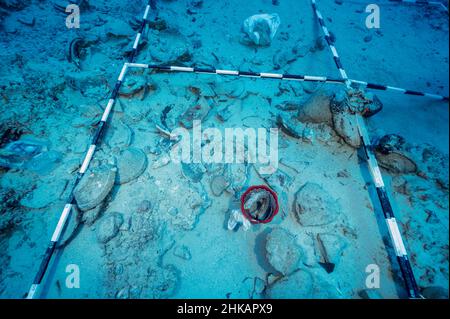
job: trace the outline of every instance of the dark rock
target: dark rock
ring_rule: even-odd
[[[366,35],[363,40],[365,40],[363,41],[367,43],[370,42],[372,39],[372,35]]]

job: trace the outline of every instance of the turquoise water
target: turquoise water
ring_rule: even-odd
[[[408,297],[375,187],[365,160],[354,115],[340,99],[346,89],[309,0],[197,1],[193,0],[153,0],[133,63],[263,73],[271,79],[241,77],[219,70],[223,75],[148,69],[140,65],[129,66],[112,104],[110,98],[125,62],[129,61],[148,1],[80,1],[79,29],[76,17],[65,12],[67,1],[30,1],[0,0],[0,53],[1,63],[0,106],[0,298],[23,298],[28,292],[56,230],[61,230],[35,298],[320,298],[404,298]],[[406,94],[396,90],[363,90],[352,94],[360,102],[382,110],[365,120],[397,222],[419,289],[425,298],[448,297],[448,101]],[[332,40],[349,79],[448,96],[448,15],[442,6],[378,1],[379,28],[369,28],[366,22],[368,1],[316,1]],[[252,224],[242,215],[240,199],[246,190],[253,185],[266,185],[276,194],[279,211],[269,223]],[[237,156],[227,157],[227,133],[237,129],[247,133],[241,145],[243,161]],[[273,73],[325,77],[336,81],[284,81]],[[67,203],[71,209],[63,228],[56,227]],[[174,155],[184,145],[187,161],[179,163]],[[389,140],[395,150],[388,155],[379,151]],[[112,105],[105,123],[100,122]]]

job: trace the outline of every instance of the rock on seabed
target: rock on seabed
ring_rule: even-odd
[[[301,250],[295,243],[295,236],[288,231],[282,228],[276,228],[267,236],[266,243],[266,256],[269,262],[276,270],[285,275],[293,272],[297,267],[297,265],[302,255]]]

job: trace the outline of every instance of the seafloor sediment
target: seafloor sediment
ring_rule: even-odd
[[[397,298],[406,296],[394,253],[374,189],[362,155],[357,151],[358,135],[350,119],[334,108],[344,87],[326,84],[304,83],[130,70],[117,100],[108,127],[87,174],[74,192],[77,205],[44,282],[43,298],[366,298],[367,265],[379,265],[381,280],[379,290],[369,292],[371,297]],[[0,298],[20,298],[28,291],[85,153],[121,67],[133,45],[134,35],[146,1],[83,1],[80,29],[67,29],[65,24],[64,1],[22,1],[0,0],[0,111]],[[339,76],[308,1],[283,0],[275,1],[162,1],[157,1],[158,17],[150,22],[136,60],[140,62],[254,71]],[[384,108],[367,121],[374,143],[396,147],[393,155],[377,154],[418,284],[426,297],[448,296],[448,126],[448,103],[388,92],[374,92]],[[347,71],[352,78],[448,95],[448,16],[438,8],[381,2],[381,29],[369,30],[364,26],[366,4],[362,1],[339,1],[323,0],[319,3]],[[161,128],[169,130],[182,126],[192,130],[192,120],[201,120],[202,128],[280,128],[278,169],[272,174],[261,174],[259,164],[174,163],[168,155],[174,144]],[[268,224],[228,230],[228,222],[242,192],[250,185],[268,185],[278,194],[281,212]],[[261,47],[242,35],[243,20],[258,13],[277,13],[281,23],[273,40]],[[67,265],[77,265],[80,270],[80,288],[66,287]],[[324,271],[317,233],[335,267],[332,273]]]

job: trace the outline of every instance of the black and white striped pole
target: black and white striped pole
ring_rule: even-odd
[[[361,138],[367,161],[369,170],[376,188],[377,194],[380,201],[389,232],[391,240],[393,244],[402,275],[404,280],[409,298],[422,298],[413,273],[396,219],[389,199],[387,193],[381,173],[380,169],[376,160],[364,120],[360,114],[355,114],[357,121],[358,130]],[[313,9],[326,38],[328,44],[333,55],[336,65],[340,72],[341,76],[349,89],[351,86],[351,82],[348,78],[346,73],[343,67],[336,49],[330,39],[329,31],[325,25],[323,18],[317,7],[315,0],[311,0]]]
[[[439,100],[448,101],[450,97],[436,94],[423,92],[412,90],[386,85],[375,84],[362,81],[358,80],[354,80],[350,79],[351,83],[360,86],[362,86],[368,89],[387,91],[390,91],[408,95],[421,96]]]
[[[128,70],[129,64],[133,62],[138,52],[138,48],[145,26],[148,22],[148,17],[150,10],[153,6],[154,1],[149,1],[146,7],[142,20],[141,26],[137,34],[134,42],[132,54],[129,58],[129,62],[124,63],[109,100],[100,120],[88,149],[71,190],[69,197],[60,216],[59,220],[51,238],[50,242],[41,261],[38,271],[30,288],[26,297],[27,299],[31,299],[35,298],[45,275],[62,233],[70,216],[72,208],[76,203],[73,194],[74,190],[87,170],[92,159],[96,149],[100,143],[100,139],[105,128],[110,113],[114,105],[121,86]]]
[[[132,63],[129,67],[137,67],[150,69],[163,72],[178,72],[204,74],[213,74],[225,76],[244,77],[270,79],[295,81],[308,82],[317,82],[335,84],[346,84],[347,80],[332,78],[324,76],[291,74],[285,74],[266,72],[253,72],[234,70],[228,70],[212,68],[207,69],[194,67],[177,66],[144,64]],[[408,95],[421,96],[439,100],[444,100],[448,101],[448,97],[436,94],[421,92],[390,86],[370,83],[357,80],[348,79],[352,85],[363,86],[368,89],[370,89],[396,92]]]

